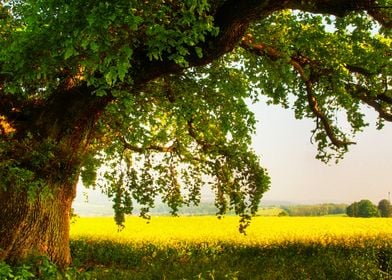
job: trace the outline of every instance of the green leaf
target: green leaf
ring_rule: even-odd
[[[68,47],[65,51],[64,55],[64,59],[67,59],[73,56],[78,54],[76,50],[72,47]]]
[[[127,74],[129,66],[129,63],[126,61],[122,63],[121,62],[118,66],[117,64],[117,69],[118,77],[120,81],[124,81],[125,75]]]
[[[106,73],[105,76],[106,83],[110,86],[111,86],[116,82],[118,75],[116,69],[117,68],[111,67],[109,71],[109,72]]]
[[[98,52],[99,48],[98,42],[97,44],[95,41],[91,41],[90,43],[90,47],[92,51],[97,52]]]
[[[100,88],[95,91],[95,95],[99,97],[102,97],[107,95],[106,91],[104,89],[100,89]]]
[[[199,47],[195,47],[195,50],[198,57],[201,58],[203,57],[203,53],[201,48]]]

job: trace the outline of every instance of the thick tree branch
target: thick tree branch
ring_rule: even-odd
[[[297,61],[291,59],[291,64],[300,76],[305,84],[307,95],[307,100],[310,108],[313,113],[321,122],[326,133],[332,144],[339,148],[346,148],[348,145],[355,144],[355,142],[345,141],[347,140],[341,140],[337,137],[329,120],[325,115],[318,103],[318,102],[313,92],[313,83],[311,79],[306,76],[302,65]]]
[[[333,129],[333,127],[330,123],[328,119],[320,108],[316,99],[313,93],[313,89],[312,82],[308,79],[305,83],[306,87],[308,104],[314,115],[320,120],[327,135],[330,140],[331,140],[332,144],[339,148],[345,148],[349,145],[355,144],[355,142],[348,141],[339,139]]]
[[[198,46],[202,50],[203,56],[199,57],[194,50],[190,50],[190,54],[186,57],[189,67],[205,65],[233,50],[247,30],[251,22],[265,17],[276,11],[284,8],[285,0],[267,1],[243,0],[242,1],[232,0],[228,0],[214,12],[214,24],[219,30],[219,34],[216,36],[211,35],[206,37],[205,41],[200,43]],[[132,73],[136,85],[143,84],[158,77],[166,74],[177,73],[185,68],[177,64],[173,61],[169,60],[167,56],[163,55],[161,60],[149,60],[145,49],[141,48],[136,53],[137,61],[132,64],[136,66]]]
[[[346,89],[353,97],[358,98],[366,104],[376,110],[381,118],[387,121],[392,122],[392,113],[391,108],[388,113],[388,109],[379,102],[373,97],[370,95],[369,90],[361,86],[353,84],[346,84]],[[384,101],[389,101],[387,105],[392,105],[391,98],[387,96],[385,94],[380,97],[377,99]]]

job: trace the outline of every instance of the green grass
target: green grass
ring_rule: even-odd
[[[269,247],[251,246],[237,246],[230,244],[180,244],[176,246],[165,247],[148,244],[141,246],[134,246],[108,241],[73,240],[72,247],[75,259],[75,265],[84,272],[79,275],[80,279],[131,279],[351,279],[391,279],[392,257],[392,242],[382,244],[377,241],[373,240],[364,247],[362,245],[357,247],[340,245],[320,246],[320,244],[288,243]]]

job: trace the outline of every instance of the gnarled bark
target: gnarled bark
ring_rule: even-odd
[[[51,197],[42,197],[38,196],[35,200],[31,201],[25,192],[10,190],[0,192],[0,203],[1,207],[0,214],[0,259],[15,263],[31,257],[40,256],[49,256],[50,259],[61,267],[65,267],[70,264],[71,260],[69,245],[69,228],[72,202],[75,196],[75,182],[71,182],[67,185],[57,186]]]
[[[71,261],[69,245],[69,227],[72,202],[76,194],[76,186],[83,159],[89,151],[89,145],[92,139],[98,117],[109,100],[94,98],[87,87],[79,87],[78,90],[72,90],[55,93],[50,99],[30,106],[33,110],[15,110],[17,115],[10,122],[16,132],[9,135],[0,135],[0,177],[0,231],[0,261],[5,260],[11,263],[16,263],[32,256],[47,256],[55,263],[61,267],[66,267]],[[11,170],[19,170],[20,179],[10,174]]]

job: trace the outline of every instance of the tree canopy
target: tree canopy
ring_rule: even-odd
[[[142,204],[142,213],[146,214],[156,198],[160,196],[175,212],[180,206],[199,201],[202,186],[209,182],[216,195],[216,205],[222,215],[227,209],[233,209],[245,219],[254,214],[262,194],[269,188],[269,177],[250,146],[255,120],[246,104],[265,96],[269,103],[278,104],[295,111],[295,118],[310,118],[314,120],[313,140],[318,148],[317,157],[324,161],[341,158],[352,143],[355,135],[368,125],[361,110],[364,105],[372,108],[379,113],[378,128],[382,127],[384,121],[392,121],[391,62],[391,0],[332,0],[286,1],[222,0],[218,1],[198,0],[101,1],[2,0],[0,6],[0,188],[5,191],[18,190],[32,198],[52,193],[54,189],[64,189],[65,182],[75,182],[81,173],[84,184],[92,186],[99,185],[113,199],[117,222],[122,223],[123,215],[132,212],[134,200]]]
[[[349,205],[346,210],[347,215],[351,217],[367,217],[365,218],[372,217],[378,217],[379,215],[379,211],[377,206],[373,204],[370,200],[364,199],[358,202],[355,202]]]
[[[392,206],[389,200],[387,199],[383,199],[379,201],[378,206],[377,205],[381,217],[392,217]]]

